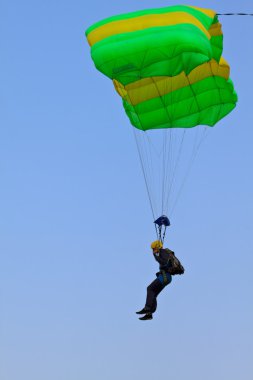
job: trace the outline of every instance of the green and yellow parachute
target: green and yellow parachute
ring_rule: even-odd
[[[187,165],[187,172],[206,131],[209,127],[193,128],[197,133],[193,140],[193,149],[188,158],[182,154],[186,131],[196,126],[213,126],[234,109],[237,101],[237,97],[230,77],[230,67],[222,56],[223,44],[223,36],[221,26],[214,11],[191,6],[180,5],[157,9],[145,10],[111,17],[94,24],[85,32],[91,48],[91,55],[97,69],[111,79],[118,94],[122,97],[124,109],[134,128],[142,168],[154,218],[173,210],[182,188],[176,188],[176,175],[179,170],[179,160],[184,161]],[[160,150],[157,141],[151,143],[150,132],[155,139],[159,133],[163,136]],[[156,165],[149,154],[152,150],[161,163]],[[204,128],[203,137],[198,131]],[[173,190],[176,196],[173,201]],[[153,180],[156,173],[158,178]],[[158,174],[159,165],[161,170]]]
[[[223,37],[220,23],[214,11],[190,6],[174,6],[164,8],[147,10],[111,17],[95,24],[86,31],[86,35],[91,48],[91,54],[97,69],[113,80],[115,88],[122,98],[125,110],[133,126],[142,130],[162,128],[191,127],[198,125],[207,125],[212,126],[230,112],[235,106],[237,99],[229,74],[230,69],[228,63],[221,57],[223,45]]]

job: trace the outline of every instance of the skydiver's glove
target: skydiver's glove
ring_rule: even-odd
[[[160,277],[158,276],[162,273],[160,271],[156,273],[156,277]]]

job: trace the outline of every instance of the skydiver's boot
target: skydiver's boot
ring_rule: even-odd
[[[146,314],[142,317],[139,318],[139,320],[152,320],[153,318],[152,313],[148,313]]]
[[[145,307],[141,310],[136,312],[136,314],[145,314],[149,313],[149,309],[148,311]]]

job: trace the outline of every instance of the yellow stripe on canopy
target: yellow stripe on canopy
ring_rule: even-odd
[[[211,18],[214,18],[216,14],[216,12],[214,12],[214,11],[210,9],[206,9],[194,6],[187,6],[189,7],[197,10]]]
[[[220,23],[218,22],[219,23],[212,24],[210,28],[209,27],[209,32],[211,36],[220,36],[224,33],[222,33],[222,28]]]
[[[106,38],[114,35],[142,30],[148,28],[154,27],[169,26],[180,24],[190,24],[194,25],[200,29],[204,33],[209,40],[211,36],[203,25],[198,19],[186,12],[170,12],[162,14],[150,14],[133,18],[120,20],[115,21],[104,24],[90,32],[87,37],[88,41],[91,46],[100,41]],[[212,15],[215,15],[214,11]]]
[[[227,79],[229,78],[230,68],[228,64],[224,58],[221,58],[219,65],[214,59],[201,65],[194,69],[188,76],[183,72],[176,76],[172,77],[161,76],[145,78],[125,86],[116,80],[113,80],[115,88],[119,95],[130,104],[134,106],[142,102],[161,96],[165,95],[184,87],[191,85],[211,76],[218,76]]]

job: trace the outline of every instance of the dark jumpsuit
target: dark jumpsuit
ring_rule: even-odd
[[[170,265],[168,261],[168,255],[165,250],[166,249],[160,249],[158,253],[154,253],[154,257],[157,262],[158,260],[160,272],[156,273],[157,278],[147,287],[147,296],[146,300],[145,309],[153,314],[156,310],[157,306],[157,297],[162,290],[172,281],[172,277],[170,273],[168,272]]]

